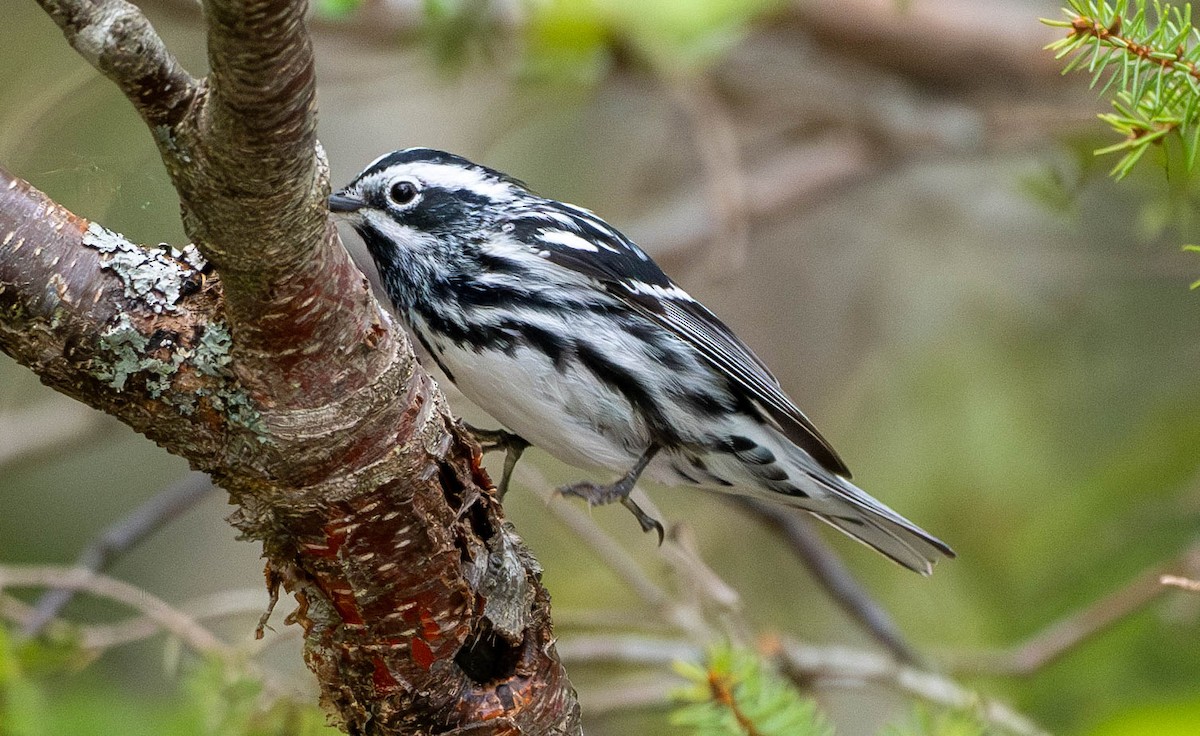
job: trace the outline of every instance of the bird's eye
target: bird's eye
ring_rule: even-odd
[[[401,180],[393,184],[389,190],[389,197],[395,204],[404,205],[411,203],[417,196],[419,192],[417,185],[413,181],[407,180]]]

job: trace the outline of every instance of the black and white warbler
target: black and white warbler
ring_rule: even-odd
[[[351,184],[329,198],[329,208],[356,229],[374,258],[385,289],[400,317],[447,377],[468,397],[521,439],[510,442],[502,489],[525,440],[572,466],[624,472],[615,484],[579,483],[561,490],[598,504],[619,500],[635,512],[644,529],[662,528],[627,497],[641,474],[663,483],[705,487],[764,498],[803,509],[908,568],[928,575],[939,556],[953,556],[952,549],[850,483],[847,466],[784,392],[770,371],[717,317],[668,278],[639,247],[588,210],[535,195],[516,179],[449,153],[413,147],[374,160]]]

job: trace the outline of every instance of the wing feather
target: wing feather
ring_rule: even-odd
[[[576,234],[595,239],[604,247],[588,250],[568,247],[553,237],[546,237],[547,230],[563,229],[564,219],[529,216],[513,224],[522,225],[520,234],[540,247],[540,254],[552,262],[598,281],[612,294],[639,313],[676,335],[744,391],[764,420],[769,422],[795,444],[805,450],[827,470],[847,478],[851,475],[845,464],[812,423],[783,391],[778,380],[758,357],[715,315],[671,281],[643,251],[617,231],[589,213],[587,219],[580,217],[580,209],[562,207],[561,214],[574,217]]]
[[[778,381],[761,360],[709,310],[692,298],[661,298],[653,305],[631,293],[626,301],[646,316],[668,329],[695,348],[700,355],[733,379],[749,396],[765,417],[791,441],[805,450],[830,472],[849,478],[851,473],[832,447],[813,424],[783,391]]]

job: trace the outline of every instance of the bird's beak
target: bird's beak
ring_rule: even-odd
[[[355,197],[349,196],[339,193],[335,193],[328,198],[328,206],[330,211],[334,213],[348,213],[357,211],[365,206],[365,202]]]

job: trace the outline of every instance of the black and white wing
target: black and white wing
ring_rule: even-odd
[[[730,377],[767,421],[831,472],[849,478],[849,469],[804,413],[787,396],[770,370],[719,318],[670,280],[646,253],[635,244],[587,210],[549,200],[535,213],[529,212],[514,220],[524,241],[539,248],[539,254],[551,262],[594,279],[631,308],[678,336],[712,365]]]

